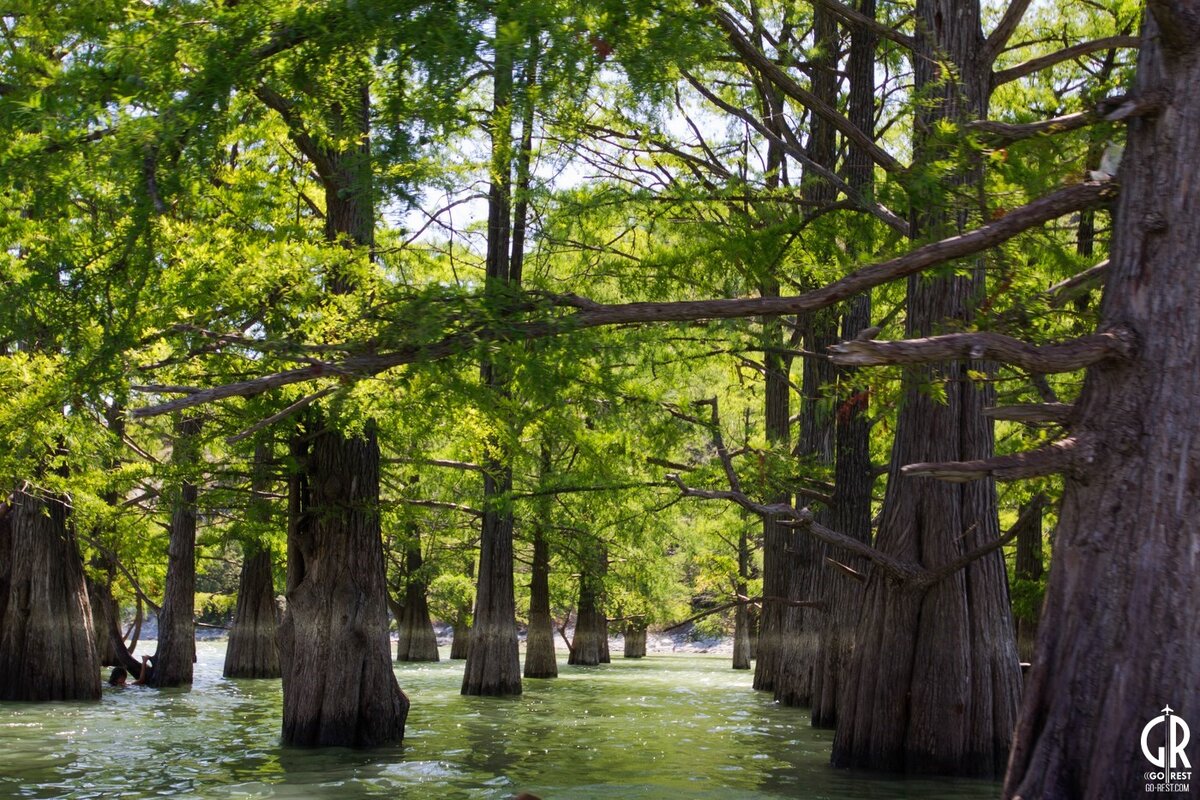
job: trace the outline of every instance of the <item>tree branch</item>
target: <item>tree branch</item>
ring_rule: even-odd
[[[1006,69],[993,73],[993,85],[998,86],[1026,76],[1071,59],[1094,52],[1119,48],[1137,48],[1140,44],[1140,40],[1137,36],[1119,35],[1077,44],[1049,54],[1035,58]]]
[[[1023,19],[1033,0],[1011,0],[1004,14],[994,30],[987,38],[984,47],[983,63],[990,67],[1004,50],[1013,35]]]
[[[1071,404],[1057,403],[1043,403],[985,408],[982,412],[984,416],[991,419],[1026,423],[1047,422],[1068,425],[1074,420],[1075,406]]]
[[[931,477],[950,482],[961,483],[980,479],[991,476],[998,480],[1013,480],[1037,477],[1064,472],[1076,465],[1090,463],[1093,456],[1093,449],[1089,440],[1079,437],[1069,437],[1037,450],[973,461],[910,464],[901,468],[901,473],[907,477]]]
[[[822,6],[847,23],[867,29],[881,37],[889,40],[911,51],[915,49],[915,42],[913,38],[869,16],[865,15],[853,8],[837,0],[813,0],[814,4]]]
[[[886,341],[849,341],[829,346],[830,359],[836,364],[844,366],[867,366],[920,364],[963,359],[998,361],[1045,374],[1076,371],[1110,358],[1129,358],[1137,344],[1133,333],[1121,327],[1106,332],[1087,336],[1058,344],[1034,345],[1012,337],[990,332],[962,333],[908,340]]]
[[[365,378],[405,364],[434,361],[470,351],[482,342],[528,340],[560,335],[577,330],[607,326],[790,315],[823,309],[880,285],[914,274],[935,265],[973,254],[1003,242],[1024,231],[1071,212],[1098,205],[1116,195],[1117,184],[1112,181],[1090,182],[1069,186],[1034,201],[976,229],[922,246],[898,257],[861,268],[847,276],[814,291],[792,296],[665,302],[640,302],[606,305],[575,296],[568,302],[557,300],[555,308],[573,308],[577,311],[553,319],[516,322],[501,326],[486,324],[468,333],[453,334],[431,344],[410,344],[385,353],[350,356],[337,363],[338,374],[347,377]],[[251,395],[329,375],[319,364],[205,389],[168,402],[130,411],[134,418],[147,418],[231,397]]]
[[[1039,494],[1030,502],[1010,529],[993,541],[977,547],[945,565],[931,570],[920,579],[925,585],[930,586],[948,577],[982,557],[1002,547],[1017,536],[1028,524],[1033,517],[1040,514],[1047,503],[1045,494]]]
[[[857,145],[888,173],[900,172],[902,166],[897,160],[877,145],[873,139],[860,130],[844,116],[799,84],[748,40],[734,20],[724,10],[716,9],[714,15],[734,48],[745,60],[787,95],[827,121],[850,141]]]
[[[1110,268],[1110,261],[1106,259],[1096,265],[1049,288],[1046,293],[1049,297],[1051,307],[1060,308],[1071,300],[1088,292],[1103,284],[1107,279]]]

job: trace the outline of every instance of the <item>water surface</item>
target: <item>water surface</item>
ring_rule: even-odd
[[[511,700],[459,696],[463,662],[396,666],[397,677],[412,701],[404,745],[364,752],[341,749],[286,749],[279,746],[281,691],[279,681],[228,680],[221,676],[224,642],[201,642],[193,690],[105,689],[101,703],[0,704],[0,797],[57,798],[173,797],[196,798],[505,798],[524,790],[549,800],[605,798],[747,798],[873,798],[996,798],[1000,788],[993,782],[887,779],[828,767],[831,732],[811,729],[806,712],[776,706],[768,695],[751,690],[751,674],[730,670],[728,658],[707,656],[652,656],[595,668],[561,667],[559,679],[525,682],[525,695]]]

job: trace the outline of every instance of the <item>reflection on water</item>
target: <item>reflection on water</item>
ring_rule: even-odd
[[[831,732],[812,730],[805,712],[776,706],[768,696],[751,690],[749,673],[730,671],[727,659],[698,656],[659,656],[594,668],[562,667],[558,680],[526,681],[523,697],[503,700],[459,696],[463,662],[396,666],[399,682],[413,701],[404,746],[362,752],[343,749],[298,750],[279,747],[281,692],[279,681],[228,680],[221,677],[224,643],[200,643],[194,690],[106,689],[100,704],[0,704],[0,797],[57,798],[168,797],[271,798],[504,798],[525,790],[550,800],[604,798],[995,798],[1000,792],[995,783],[968,781],[903,781],[828,768]]]

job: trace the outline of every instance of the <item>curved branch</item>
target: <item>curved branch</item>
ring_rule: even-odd
[[[1116,328],[1110,331],[1055,344],[1036,345],[1005,335],[988,332],[950,334],[919,339],[890,341],[849,341],[827,347],[834,364],[848,366],[871,366],[921,364],[963,359],[999,361],[1043,374],[1075,371],[1108,359],[1130,357],[1136,345],[1135,337],[1126,328]]]
[[[993,85],[998,86],[1072,59],[1095,52],[1119,48],[1137,48],[1140,44],[1139,36],[1117,35],[1080,43],[1046,55],[1035,58],[1006,69],[993,73]]]
[[[907,465],[901,468],[902,475],[909,477],[931,477],[950,482],[961,483],[991,477],[1000,480],[1013,480],[1045,476],[1067,471],[1076,465],[1090,463],[1093,456],[1093,448],[1090,440],[1082,437],[1069,437],[1037,450],[973,461],[922,463]]]
[[[1106,259],[1096,265],[1049,288],[1046,293],[1050,298],[1049,302],[1052,308],[1060,308],[1073,299],[1088,292],[1101,285],[1107,280],[1110,264],[1110,260]]]

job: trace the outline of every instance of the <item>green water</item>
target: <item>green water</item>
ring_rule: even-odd
[[[732,672],[727,658],[700,656],[656,656],[594,668],[561,667],[560,679],[526,682],[522,698],[501,700],[459,696],[463,662],[396,666],[398,679],[412,701],[404,746],[370,751],[282,749],[278,743],[281,696],[279,681],[227,680],[221,677],[224,643],[201,643],[193,691],[158,691],[135,687],[105,691],[100,704],[0,704],[0,797],[58,798],[173,797],[256,798],[504,798],[525,790],[549,800],[603,798],[995,798],[1000,791],[995,783],[962,781],[905,781],[830,769],[827,764],[832,732],[812,730],[805,712],[775,706],[766,695],[752,691],[750,674]]]

